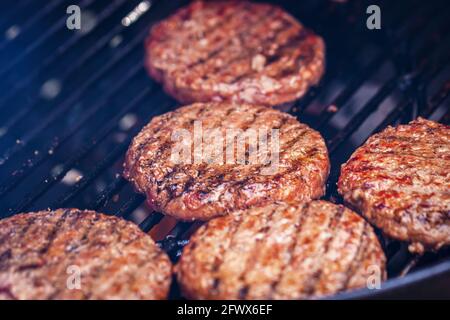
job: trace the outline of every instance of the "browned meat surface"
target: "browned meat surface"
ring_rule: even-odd
[[[218,101],[229,101],[274,106],[292,101],[304,95],[309,87],[318,83],[324,71],[325,59],[325,47],[321,38],[305,28],[291,16],[278,7],[273,5],[252,3],[245,1],[195,1],[153,27],[146,42],[146,66],[153,78],[161,82],[168,93],[183,103]]]
[[[319,133],[300,123],[292,116],[271,108],[241,104],[215,103],[197,103],[154,118],[134,139],[127,153],[125,164],[124,176],[133,183],[137,191],[146,194],[149,204],[157,211],[185,220],[197,219],[206,220],[216,216],[223,215],[232,210],[261,205],[280,200],[290,202],[303,201],[321,197],[324,193],[325,184],[329,171],[329,161],[326,146]],[[192,133],[196,120],[201,122],[204,133],[209,129],[219,129],[224,138],[228,129],[254,130],[267,129],[279,129],[279,154],[272,142],[272,138],[268,137],[270,149],[272,145],[279,158],[277,170],[271,174],[261,174],[271,166],[273,162],[265,163],[252,162],[242,163],[226,163],[227,159],[223,159],[223,165],[217,162],[209,163],[205,161],[189,164],[172,162],[171,157],[175,142],[172,137],[174,130],[182,128]],[[223,154],[225,158],[227,142],[223,144]],[[205,139],[202,144],[204,148],[210,145]],[[237,144],[233,144],[236,156]]]
[[[81,211],[77,209],[61,209],[54,211],[43,211],[17,215],[0,221],[0,299],[166,299],[171,281],[171,264],[166,254],[159,249],[150,237],[133,224],[124,220],[90,211]]]
[[[369,277],[378,274],[383,281],[385,277],[385,257],[377,238],[369,224],[355,213],[342,206],[323,201],[313,201],[305,204],[289,205],[281,203],[235,212],[227,216],[214,219],[201,227],[191,238],[190,242],[184,249],[180,260],[176,268],[177,276],[185,297],[196,299],[302,299],[331,295],[347,290],[363,287],[370,281]]]
[[[420,118],[408,124],[395,127],[389,127],[382,132],[374,135],[361,147],[353,154],[347,163],[343,165],[338,185],[340,193],[348,203],[357,209],[375,225],[383,230],[386,235],[395,239],[410,242],[410,250],[414,252],[422,252],[428,249],[432,250],[450,244],[450,127]]]

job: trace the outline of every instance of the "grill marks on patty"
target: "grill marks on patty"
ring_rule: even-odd
[[[309,298],[328,295],[365,286],[370,272],[367,267],[378,266],[382,281],[385,276],[385,259],[384,254],[372,229],[363,219],[349,209],[323,201],[313,201],[305,204],[291,205],[276,203],[264,207],[238,211],[224,217],[213,219],[195,233],[184,250],[177,268],[177,276],[183,292],[187,297],[197,299],[284,299]]]
[[[74,263],[77,259],[80,249],[84,248],[89,242],[91,238],[89,234],[93,228],[95,223],[99,220],[100,216],[90,219],[86,223],[81,215],[72,214],[73,219],[74,220],[67,224],[67,227],[71,225],[72,231],[65,229],[61,230],[60,235],[60,247],[66,251],[66,261],[62,263],[49,264],[49,270],[47,273],[52,275],[49,280],[49,283],[64,283],[67,279],[67,267],[75,264]],[[49,295],[49,299],[63,298],[65,294],[63,288],[57,286],[53,286],[54,291]],[[84,299],[88,298],[88,294],[81,292],[76,292],[76,298]],[[70,237],[70,244],[65,243],[67,237]],[[45,277],[45,274],[40,274],[34,278]],[[70,232],[70,236],[66,236],[66,232]],[[82,286],[83,284],[83,277],[82,280]]]
[[[162,55],[154,57],[158,62],[160,58],[162,63],[167,63],[167,67],[179,67],[192,67],[206,61],[226,47],[231,43],[231,39],[236,38],[246,31],[237,27],[243,24],[249,19],[253,23],[257,22],[256,16],[252,16],[249,10],[249,4],[239,5],[227,8],[228,14],[222,15],[217,12],[211,15],[203,14],[204,9],[200,6],[187,7],[187,9],[196,14],[183,20],[184,24],[179,24],[178,28],[172,29],[166,25],[179,19],[171,19],[156,25],[152,30],[152,35],[158,43],[161,41],[162,46],[155,49]],[[209,29],[205,29],[210,20],[218,21],[217,25]],[[222,29],[225,24],[230,27],[229,33],[225,34]],[[201,42],[211,45],[207,47],[204,45],[194,46],[191,44]],[[167,71],[176,71],[179,69],[172,68]],[[187,25],[195,27],[190,29],[185,27]],[[186,52],[181,56],[179,52]],[[267,9],[263,12],[270,13]],[[214,6],[208,6],[213,9]]]
[[[189,103],[197,101],[234,101],[273,106],[292,101],[302,96],[307,89],[318,82],[324,71],[324,44],[322,39],[305,28],[291,16],[278,7],[272,5],[251,3],[246,1],[198,1],[192,3],[153,27],[146,42],[146,65],[150,73],[157,81],[162,82],[166,91],[183,103]]]
[[[259,253],[253,251],[258,247],[258,243],[262,241],[268,230],[268,226],[271,220],[271,216],[274,214],[274,210],[269,210],[268,214],[260,217],[252,215],[244,218],[238,227],[232,238],[229,248],[225,253],[223,260],[216,275],[216,279],[220,280],[220,284],[217,289],[218,293],[227,292],[238,294],[238,298],[245,295],[245,291],[248,287],[243,280],[247,268],[251,262],[250,259]]]
[[[0,244],[1,259],[0,264],[0,288],[7,288],[11,298],[27,299],[164,299],[167,295],[171,279],[171,264],[168,258],[155,244],[148,235],[144,234],[133,224],[117,218],[99,214],[92,211],[82,211],[75,209],[60,209],[55,211],[44,211],[19,215],[0,221],[0,230],[7,230],[2,236],[3,240]],[[81,272],[81,289],[70,290],[67,286],[70,275],[67,269],[71,266],[77,266]],[[20,238],[15,237],[20,234]]]
[[[359,210],[374,224],[383,230],[385,234],[395,239],[411,242],[410,250],[416,252],[437,249],[450,243],[450,127],[420,118],[406,125],[401,125],[395,128],[389,127],[382,132],[373,136],[353,154],[347,163],[343,165],[338,185],[339,191],[347,202]]]
[[[155,118],[143,129],[133,141],[127,153],[124,169],[124,176],[131,181],[139,192],[144,193],[155,210],[186,220],[197,219],[206,220],[233,210],[280,200],[291,202],[317,198],[323,195],[325,182],[329,171],[329,161],[325,144],[319,133],[300,123],[292,116],[267,107],[242,104],[216,103],[196,103]],[[194,121],[201,122],[204,134],[207,129],[218,129],[224,138],[222,149],[225,158],[227,144],[231,141],[225,141],[227,129],[239,129],[243,132],[251,128],[257,132],[263,128],[267,129],[269,148],[272,140],[272,129],[279,129],[279,169],[272,175],[264,175],[262,170],[266,170],[272,163],[251,163],[241,164],[236,162],[229,164],[223,158],[223,164],[205,162],[188,164],[184,163],[176,164],[171,161],[171,152],[178,141],[172,141],[173,130],[186,129],[193,135]],[[247,140],[245,148],[248,157],[249,145]],[[235,158],[237,145],[233,141]],[[270,148],[266,156],[273,156]]]
[[[258,76],[263,75],[275,79],[279,79],[289,74],[294,72],[300,68],[300,61],[309,57],[304,54],[302,56],[300,48],[304,48],[304,43],[309,33],[305,29],[299,34],[292,35],[288,32],[292,30],[292,26],[291,29],[284,30],[266,40],[260,47],[261,48],[246,55],[245,58],[240,60],[240,64],[237,72],[227,81],[224,82],[227,84],[237,84],[240,80],[244,81],[255,80]],[[278,42],[277,50],[272,50],[273,42]],[[219,78],[222,75],[218,74]]]
[[[267,32],[267,23],[274,19],[274,14],[269,12],[266,16],[261,17],[254,22],[254,28],[239,34],[237,39],[231,40],[226,49],[217,52],[201,65],[197,65],[195,69],[184,70],[176,76],[185,76],[191,79],[198,79],[198,83],[209,83],[213,88],[216,83],[225,84],[232,84],[237,82],[261,71],[264,67],[266,60],[271,59],[276,60],[280,58],[279,52],[279,48],[284,46],[292,46],[295,42],[298,46],[299,41],[293,41],[296,39],[302,39],[306,38],[306,31],[301,33],[301,36],[297,34],[297,30],[292,27],[287,20],[275,24],[271,31]],[[254,62],[257,58],[262,59],[259,64]]]
[[[276,34],[268,33],[261,33],[265,28],[265,24],[275,17],[273,12],[267,11],[263,17],[252,16],[248,11],[247,15],[243,14],[242,19],[232,26],[236,29],[239,29],[238,26],[244,23],[252,23],[255,28],[250,30],[242,30],[233,37],[225,37],[222,42],[217,43],[206,38],[201,40],[212,45],[212,50],[208,52],[208,56],[186,66],[190,70],[176,70],[178,76],[189,77],[192,79],[194,74],[200,78],[204,79],[208,79],[206,72],[214,74],[229,68],[231,63],[240,61],[247,58],[251,53],[256,51],[258,46],[262,47],[265,43],[266,47],[269,41],[275,39]],[[263,40],[262,44],[258,43]]]

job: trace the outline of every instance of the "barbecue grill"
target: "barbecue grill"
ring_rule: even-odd
[[[183,5],[186,1],[115,0],[111,1],[20,0],[0,4],[0,218],[21,212],[49,208],[74,207],[114,214],[137,223],[142,230],[151,234],[175,262],[198,223],[179,222],[147,209],[143,196],[135,193],[132,188],[121,176],[123,157],[132,139],[152,117],[176,108],[178,104],[164,93],[159,85],[151,80],[144,69],[144,41],[150,26]],[[369,136],[389,125],[408,122],[420,116],[448,124],[450,119],[449,97],[450,87],[450,26],[448,1],[341,1],[323,0],[319,1],[276,1],[285,9],[324,38],[327,45],[327,71],[319,86],[312,89],[301,99],[283,108],[320,132],[327,141],[332,167],[325,198],[338,203],[343,202],[335,190],[340,166]],[[333,298],[417,298],[450,297],[450,249],[418,256],[409,253],[405,244],[385,239],[380,235],[388,260],[388,279],[379,290],[364,289],[339,295]],[[366,25],[366,7],[376,3],[381,9],[381,29],[369,30]],[[67,7],[75,3],[81,8],[81,30],[70,30],[66,27]],[[175,283],[170,296],[177,298],[179,294]]]

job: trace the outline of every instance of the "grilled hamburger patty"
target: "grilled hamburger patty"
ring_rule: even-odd
[[[90,211],[81,211],[77,209],[59,209],[55,211],[43,211],[17,215],[0,221],[0,299],[166,299],[171,281],[171,264],[166,254],[159,249],[150,237],[133,224],[124,220]],[[77,289],[77,272],[81,272],[79,289]]]
[[[290,201],[302,201],[318,198],[324,194],[325,183],[329,172],[329,160],[325,144],[319,133],[300,123],[292,116],[271,108],[243,104],[215,103],[197,103],[154,118],[134,139],[126,155],[124,176],[133,183],[137,191],[147,195],[148,203],[157,211],[185,220],[199,219],[204,220],[227,213],[231,210],[260,205],[278,200]],[[257,163],[225,163],[229,160],[224,158],[224,164],[210,163],[205,161],[189,164],[172,162],[171,157],[175,143],[172,136],[175,129],[186,129],[190,134],[194,132],[195,121],[200,121],[204,132],[218,128],[225,138],[227,130],[236,129],[247,130],[278,129],[279,151],[273,148],[279,159],[277,171],[272,174],[262,174],[271,164]],[[274,146],[272,137],[268,137],[269,147]],[[209,143],[203,139],[202,148],[208,147]],[[222,154],[226,157],[227,140]],[[237,145],[233,144],[236,155]]]
[[[396,127],[389,127],[382,132],[370,137],[364,145],[355,151],[347,163],[342,166],[341,174],[338,185],[339,192],[348,203],[357,209],[375,225],[383,230],[385,234],[395,239],[411,242],[410,250],[419,253],[427,249],[437,249],[450,243],[450,127],[431,121],[420,118],[406,125],[400,125]]]
[[[318,83],[324,71],[325,59],[325,47],[322,39],[305,28],[296,20],[277,6],[239,1],[195,1],[153,27],[146,41],[146,65],[152,77],[163,84],[166,91],[182,103],[220,101],[231,101],[272,106],[292,101],[304,95],[309,87]]]
[[[366,286],[369,276],[378,272],[382,281],[385,277],[385,257],[377,238],[369,224],[357,214],[342,206],[323,201],[313,201],[305,204],[290,205],[277,203],[262,207],[239,211],[212,220],[198,229],[184,249],[176,269],[178,279],[185,297],[196,299],[286,299],[309,298],[330,295],[347,290]]]

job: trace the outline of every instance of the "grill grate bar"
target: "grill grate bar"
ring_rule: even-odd
[[[341,144],[356,130],[360,127],[362,123],[366,120],[369,115],[377,109],[382,101],[396,88],[398,84],[399,76],[395,76],[387,81],[383,86],[371,100],[363,107],[359,113],[350,120],[348,125],[342,130],[332,139],[329,142],[329,151],[330,155],[334,153]]]
[[[157,213],[153,212],[155,213],[150,213],[139,225],[139,226],[144,232],[148,232],[156,225],[161,221],[164,216],[160,213]]]
[[[97,23],[91,33],[78,33],[63,44],[51,55],[39,64],[38,68],[33,70],[25,77],[19,79],[5,95],[0,98],[0,109],[6,106],[11,99],[21,92],[20,90],[30,84],[36,77],[44,72],[46,72],[45,76],[48,77],[48,70],[52,67],[51,65],[61,59],[61,56],[66,53],[83,39],[102,27],[102,23],[106,23],[109,18],[115,14],[121,14],[122,5],[124,0],[121,0],[117,6],[109,6],[99,14]],[[97,53],[101,49],[117,34],[124,28],[120,23],[119,25],[113,28],[106,34],[96,39],[94,44],[87,49],[75,62],[70,64],[62,72],[58,73],[59,78],[63,81],[68,78],[71,73],[81,67],[86,61]],[[32,105],[28,108],[24,107],[21,112],[15,115],[4,127],[10,127],[27,112],[31,109]],[[128,0],[125,4],[129,4]]]
[[[378,70],[382,64],[389,56],[387,51],[383,51],[367,65],[353,78],[350,81],[346,86],[344,90],[330,103],[330,106],[335,106],[338,110],[344,106],[357,90],[364,84],[367,79],[367,76],[372,74]],[[337,113],[332,110],[337,110],[334,108],[332,109],[326,108],[319,115],[319,121],[317,125],[318,128],[321,128]],[[411,33],[415,39],[419,39],[426,36],[426,31],[430,31],[430,30],[416,26],[416,27]],[[411,40],[405,37],[401,37],[399,42],[407,42]],[[418,34],[415,33],[415,29],[419,29]],[[432,16],[438,9],[432,12]]]
[[[138,77],[143,68],[138,65],[133,68],[119,81],[115,84],[111,91],[103,96],[103,101],[95,105],[88,109],[77,122],[61,135],[56,142],[52,143],[51,147],[50,147],[53,153],[57,150],[77,132],[79,128],[88,123],[89,119],[98,113],[103,108],[108,109],[107,99],[130,81],[134,77]],[[52,156],[43,150],[37,153],[31,161],[27,160],[21,165],[21,169],[17,170],[16,174],[9,179],[8,181],[0,186],[0,198],[10,191],[25,178],[31,174],[34,168],[35,168]]]
[[[375,128],[371,134],[377,133],[381,131],[387,127],[389,125],[393,125],[395,121],[399,119],[405,111],[412,107],[413,105],[413,101],[412,99],[408,99],[402,103],[391,111],[385,119]]]
[[[305,110],[318,96],[321,93],[323,88],[327,87],[339,71],[337,68],[333,68],[326,73],[324,77],[320,82],[318,86],[310,88],[303,97],[295,101],[292,110],[298,114]],[[349,61],[344,59],[344,61],[337,59],[338,54],[334,54],[328,60],[328,64],[332,64],[336,61],[343,62],[345,67],[349,66]]]
[[[115,63],[111,61],[96,73],[93,73],[90,78],[83,81],[83,85],[74,89],[72,92],[68,92],[67,100],[61,102],[62,105],[56,110],[60,112],[55,115],[55,117],[63,113],[64,109],[70,107],[66,105],[71,103],[81,96],[81,94],[101,77],[105,73],[128,54],[139,44],[139,40],[143,38],[146,32],[141,32],[135,39],[130,42],[126,48],[118,52],[113,58]],[[80,57],[80,63],[75,65],[73,70],[76,70],[84,64],[92,56],[105,46],[105,45],[109,39],[108,37],[103,37],[102,42],[98,42],[95,46]],[[8,121],[7,129],[17,124],[27,116],[28,112],[34,108],[35,105],[32,101],[31,104]],[[70,73],[64,75],[64,81],[69,75]],[[39,129],[34,131],[40,133]],[[117,28],[117,30],[121,30],[121,28]],[[116,55],[119,58],[115,59]],[[52,115],[48,116],[52,118]]]
[[[46,40],[55,32],[59,29],[63,28],[66,22],[66,17],[64,17],[61,19],[44,33],[42,36],[37,39],[29,46],[21,51],[21,53],[12,59],[4,66],[0,68],[0,76],[8,72],[21,61],[31,52],[34,50]],[[95,0],[83,0],[79,7],[84,7],[89,5]]]
[[[339,70],[335,68],[327,71],[325,75],[329,77],[329,79],[324,79],[319,87],[314,87],[308,90],[305,96],[295,102],[295,108],[301,111],[307,108],[321,92],[323,88],[327,86],[329,81],[334,78],[335,75],[330,76],[330,73],[335,73]],[[346,67],[350,66],[357,54],[354,50],[347,48],[351,52],[343,52],[338,50],[328,57],[328,64],[330,61],[337,60],[335,56],[341,56],[346,58],[343,62]],[[409,13],[404,10],[403,6],[397,6],[398,3],[394,3],[392,10],[395,14],[391,17],[397,24],[400,20],[399,24],[404,23]],[[339,30],[332,30],[335,32],[327,37],[331,39],[327,42],[327,47],[329,51],[333,51],[333,48],[337,48],[342,49],[342,39],[336,36]],[[358,41],[359,44],[363,44],[366,39],[363,36],[359,36]],[[347,26],[349,30],[353,30],[355,21],[351,21],[351,24]],[[416,2],[411,5],[423,4],[423,2]],[[321,18],[324,20],[328,19],[327,14]],[[323,8],[320,12],[324,13],[327,11]],[[322,4],[326,5],[326,1]],[[340,18],[346,18],[344,16]],[[351,56],[347,56],[348,53]]]
[[[314,87],[308,90],[305,96],[295,102],[295,108],[301,111],[306,109],[319,95],[322,91],[323,88],[327,87],[331,81],[335,76],[335,74],[330,75],[330,73],[335,73],[339,71],[335,68],[331,70],[327,70],[327,73],[324,75],[330,78],[323,79],[319,87]],[[353,50],[349,53],[347,51],[346,53],[339,51],[333,53],[328,59],[328,64],[330,61],[337,60],[335,56],[342,56],[345,58],[343,62],[345,65],[345,67],[349,67],[353,61],[353,58],[356,58],[357,52]],[[406,12],[399,6],[393,9],[394,13],[395,12],[393,20],[397,22],[398,21],[404,22],[403,20],[407,18]],[[342,43],[340,38],[334,35],[338,33],[337,29],[333,34],[328,37],[331,39],[331,49],[336,47],[340,48],[342,47]],[[365,39],[361,35],[358,39],[358,44],[363,44]],[[330,43],[328,42],[326,47],[330,48]],[[348,28],[352,28],[351,24]],[[363,81],[364,77],[360,80]],[[350,54],[350,57],[346,55]]]
[[[350,120],[348,125],[335,136],[329,143],[329,153],[333,154],[342,143],[356,130],[362,125],[368,116],[378,108],[380,103],[398,86],[399,76],[395,76],[389,80],[378,92],[361,110],[357,115]],[[433,61],[430,61],[422,70],[416,77],[420,79],[426,71],[433,67]],[[442,63],[444,66],[448,59],[444,59]],[[435,67],[437,70],[442,69],[438,63],[439,67]]]
[[[375,58],[366,66],[354,77],[350,81],[346,86],[344,90],[334,99],[330,106],[335,106],[338,110],[347,103],[359,87],[360,88],[367,80],[367,76],[378,70],[381,64],[386,58],[388,56],[386,52],[383,52]],[[324,126],[336,113],[331,111],[329,108],[325,108],[318,117],[320,119],[316,127],[320,128]]]
[[[46,6],[45,6],[40,10],[36,13],[22,25],[20,26],[21,30],[21,34],[27,30],[32,26],[40,19],[49,13],[59,5],[63,3],[66,0],[52,0],[54,1],[49,1]],[[13,41],[7,41],[0,43],[0,50],[4,50],[3,49],[6,45],[11,43]]]
[[[98,210],[106,205],[107,201],[114,195],[118,193],[127,183],[127,182],[120,174],[116,174],[115,180],[106,187],[101,193],[95,201],[95,202],[87,207],[92,208],[97,211]]]
[[[408,244],[404,242],[401,242],[397,251],[389,258],[388,265],[388,270],[390,270],[389,277],[395,277],[399,276],[403,273],[405,274],[411,270],[407,266],[411,264],[411,261],[415,259],[415,255],[411,254],[408,249]]]
[[[0,158],[3,159],[3,164],[7,161],[14,155],[25,147],[31,140],[39,138],[39,135],[61,116],[64,116],[65,112],[71,107],[71,105],[77,101],[87,89],[113,68],[116,64],[121,62],[127,55],[132,53],[132,49],[138,46],[146,34],[147,30],[144,30],[125,48],[114,56],[114,57],[103,66],[100,71],[86,81],[65,100],[65,103],[61,104],[57,110],[37,125],[21,138],[21,144],[16,144],[5,151]]]
[[[326,73],[324,78],[321,82],[318,87],[314,87],[308,90],[306,94],[301,98],[297,100],[294,104],[295,108],[299,110],[300,112],[306,109],[319,95],[322,91],[323,88],[327,87],[339,71],[338,68],[333,68]],[[344,64],[344,69],[350,66],[353,58],[356,58],[357,53],[355,52],[351,53],[351,58],[347,57],[344,53],[338,51],[333,53],[328,60],[328,63],[331,64],[338,61]],[[337,59],[338,55],[341,58],[347,58],[344,61]],[[361,38],[359,44],[363,44],[363,40]],[[335,43],[336,46],[340,45],[339,43]],[[333,52],[333,47],[329,50]]]
[[[144,202],[145,198],[146,197],[140,194],[134,193],[124,205],[117,211],[115,215],[122,217],[126,217],[130,214]]]
[[[168,253],[171,258],[174,259],[179,256],[181,248],[189,242],[186,240],[180,238],[184,234],[193,226],[194,222],[178,222],[174,227],[164,239],[158,242],[161,247],[164,251]]]
[[[437,10],[436,14],[431,21],[427,28],[419,31],[422,34],[432,35],[434,36],[422,37],[418,37],[425,41],[420,47],[417,56],[420,57],[425,56],[431,46],[435,45],[436,37],[435,39],[436,34],[434,28],[439,28],[445,21],[444,27],[446,27],[438,32],[441,35],[448,35],[450,27],[450,23],[448,23],[448,14],[450,10],[450,7],[445,7],[441,10]]]
[[[29,4],[33,2],[33,0],[24,0],[20,2],[18,2],[16,6],[12,6],[8,3],[5,2],[1,4],[5,6],[0,13],[1,18],[0,21],[0,30],[7,27],[6,26],[14,20],[15,16],[20,12],[25,11],[25,9]]]
[[[450,119],[450,111],[443,110],[442,106],[448,100],[449,92],[448,79],[436,92],[428,101],[428,92],[443,71],[449,59],[442,59],[449,42],[447,35],[450,25],[443,25],[449,6],[444,10],[439,10],[446,2],[433,3],[413,0],[416,5],[425,10],[405,10],[402,3],[382,2],[383,14],[390,7],[382,21],[392,21],[392,26],[374,34],[375,44],[389,49],[362,59],[360,53],[352,48],[374,43],[364,38],[365,32],[360,32],[348,9],[362,9],[367,1],[358,6],[350,3],[338,4],[325,1],[313,7],[320,12],[314,18],[314,25],[319,21],[318,32],[323,25],[342,22],[336,27],[323,33],[327,41],[329,69],[319,87],[309,90],[305,96],[294,103],[292,113],[304,115],[308,124],[319,129],[326,136],[335,129],[328,126],[333,116],[339,112],[344,113],[343,107],[348,105],[352,97],[388,62],[392,62],[398,70],[370,96],[364,105],[333,138],[328,141],[330,155],[335,159],[342,157],[336,151],[347,146],[346,142],[379,108],[388,97],[397,98],[393,93],[399,93],[399,102],[381,121],[371,133],[380,131],[390,124],[405,121],[418,113],[426,117],[433,116],[444,121]],[[32,156],[32,162],[22,163],[17,176],[8,177],[7,182],[0,184],[0,198],[12,191],[51,157],[44,150],[49,144],[40,142],[42,135],[60,127],[58,120],[66,120],[65,114],[79,100],[93,102],[69,127],[65,128],[53,151],[67,145],[71,138],[76,138],[77,129],[88,128],[89,118],[99,113],[106,121],[92,139],[76,149],[63,166],[66,172],[82,161],[98,156],[92,152],[101,143],[112,137],[121,115],[130,110],[139,109],[139,117],[149,118],[160,111],[145,108],[144,103],[126,101],[123,106],[115,105],[118,114],[107,110],[106,104],[116,96],[115,92],[127,89],[128,95],[142,87],[149,91],[141,100],[148,96],[154,105],[165,111],[171,100],[160,91],[154,92],[155,86],[149,87],[150,82],[142,66],[131,71],[133,64],[109,87],[97,96],[97,85],[94,90],[88,87],[121,71],[126,65],[118,60],[108,68],[100,70],[82,65],[93,57],[97,59],[104,54],[109,58],[122,54],[119,60],[143,60],[136,55],[141,53],[137,46],[142,40],[137,38],[146,34],[148,21],[143,24],[145,31],[137,35],[141,29],[134,25],[126,29],[119,24],[106,29],[107,24],[115,20],[122,7],[130,5],[122,0],[116,0],[120,8],[101,10],[105,17],[90,33],[84,44],[81,40],[85,35],[71,37],[51,55],[19,81],[8,84],[12,89],[0,97],[0,109],[13,103],[20,95],[23,88],[37,91],[36,81],[44,77],[46,72],[69,81],[79,82],[81,73],[90,82],[88,86],[75,87],[71,92],[66,86],[57,99],[42,105],[32,99],[20,105],[17,112],[12,112],[3,118],[7,129],[25,136],[21,145],[14,145],[8,140],[12,135],[0,137],[0,142],[10,143],[6,149],[6,161],[14,166],[13,160],[31,153],[33,147],[39,149],[38,155]],[[110,151],[74,185],[52,202],[52,207],[62,207],[74,200],[109,169],[115,174],[115,167],[137,131],[140,124],[125,132],[127,137]],[[127,181],[118,173],[87,207],[97,210],[107,205],[109,200],[122,201],[110,206],[119,207],[114,214],[126,218],[144,203],[145,196],[135,193],[128,195]],[[422,265],[420,258],[409,254],[404,243],[392,242],[388,268],[390,277],[406,274],[418,264]],[[197,223],[179,221],[159,244],[175,261]],[[351,69],[355,58],[365,62],[349,78],[330,100],[340,111],[331,113],[326,109],[309,114],[306,109],[313,106],[316,99],[326,97],[343,70]],[[42,181],[15,207],[16,211],[31,206],[64,177],[65,173],[60,173],[53,182]],[[30,130],[19,131],[31,118],[29,112],[36,106],[43,107],[48,105],[55,106]],[[58,70],[58,58],[65,58],[65,53],[80,44],[87,46],[74,61],[62,70]],[[120,32],[132,30],[124,43],[126,49],[108,52],[107,43]],[[147,233],[165,217],[156,211],[147,215],[138,226]],[[327,196],[332,195],[331,199],[339,199],[334,183],[339,173],[338,167],[334,166],[330,176]],[[129,79],[144,80],[137,88],[127,83]],[[355,30],[354,37],[342,39],[341,35]],[[101,35],[95,43],[91,42],[94,32]],[[56,107],[65,109],[57,114]],[[417,51],[408,51],[413,46]],[[92,73],[83,74],[90,69]]]
[[[445,82],[435,95],[431,98],[431,102],[428,107],[421,115],[423,117],[427,118],[431,116],[434,112],[434,111],[438,109],[443,102],[450,96],[450,87],[448,83],[449,81],[450,83],[450,79],[446,81],[448,82],[446,84]]]
[[[150,87],[146,89],[143,89],[141,93],[132,99],[132,100],[128,105],[124,107],[122,111],[114,117],[102,131],[96,137],[92,139],[90,144],[86,144],[67,161],[62,166],[62,168],[58,174],[53,176],[49,176],[40,183],[29,195],[25,197],[24,201],[19,204],[14,211],[15,213],[20,212],[26,209],[36,200],[52,186],[63,178],[68,171],[103,140],[115,127],[118,120],[126,113],[134,108],[152,91]]]
[[[383,51],[361,70],[358,71],[356,76],[352,78],[345,88],[329,105],[334,106],[338,108],[344,106],[350,98],[356,91],[359,88],[366,82],[369,75],[378,70],[379,66],[392,55],[387,51]],[[314,127],[319,128],[323,127],[335,114],[335,108],[326,108],[319,114],[317,123]],[[411,22],[406,18],[411,18],[403,8],[398,7],[393,19],[397,27],[392,26],[395,29],[400,28],[405,22]],[[300,100],[298,106],[302,110],[306,108],[318,95],[320,92],[320,88],[313,88],[310,92],[307,97]],[[345,61],[349,65],[353,60],[352,56]],[[405,41],[405,37],[400,37],[401,40],[397,40],[396,42]],[[385,43],[387,40],[387,36],[383,33]],[[410,27],[407,23],[408,28]]]
[[[126,139],[122,142],[110,153],[103,159],[101,163],[94,168],[88,175],[80,180],[79,183],[75,184],[73,188],[59,199],[51,208],[65,207],[67,203],[83,190],[105,170],[112,164],[117,161],[118,158],[123,155],[128,148],[131,141],[135,134],[137,134],[137,128],[130,133]],[[134,104],[133,102],[134,107],[140,107],[136,104],[144,99],[148,98],[148,92],[138,97]],[[162,104],[162,105],[156,107],[153,111],[159,111],[167,108],[167,105]],[[114,130],[114,124],[106,132],[104,137],[99,139],[103,139]],[[77,162],[81,161],[88,153],[82,154],[80,152]],[[101,141],[96,140],[94,145],[88,146],[89,150],[91,150]],[[125,110],[118,118],[127,112],[131,110]]]
[[[71,190],[62,196],[49,207],[52,208],[58,208],[65,207],[67,203],[73,199],[73,198],[90,185],[91,182],[95,180],[98,176],[118,159],[125,152],[128,147],[127,143],[131,143],[131,137],[122,144],[118,146],[102,160],[100,164],[98,165],[71,188]]]
[[[421,260],[421,256],[419,255],[415,255],[410,258],[410,260],[406,264],[399,274],[399,277],[403,277],[409,273],[420,261]]]

